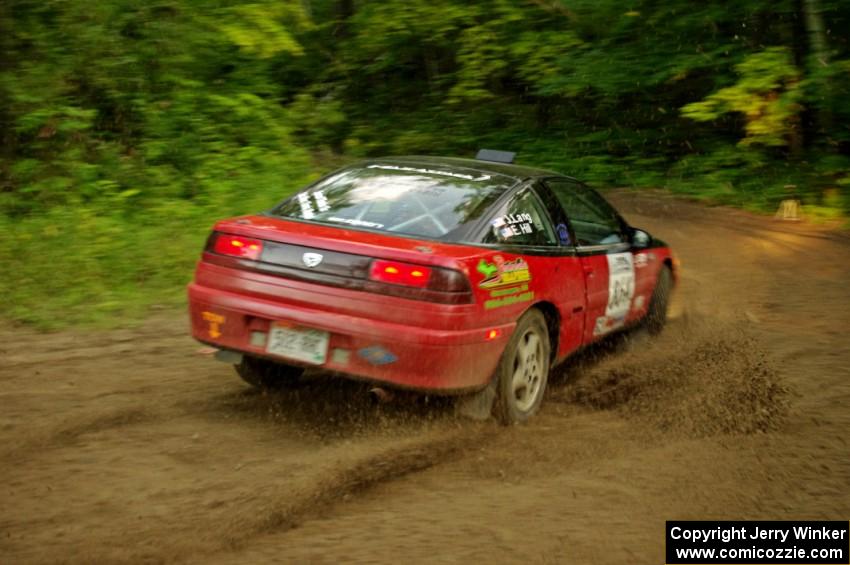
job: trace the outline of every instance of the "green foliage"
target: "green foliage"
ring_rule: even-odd
[[[235,4],[201,14],[189,1],[152,4],[128,0],[95,3],[38,4],[13,0],[5,15],[15,18],[4,46],[14,55],[0,75],[0,99],[8,102],[0,119],[9,126],[0,163],[0,258],[8,275],[0,283],[6,300],[0,310],[5,317],[51,326],[137,311],[152,303],[174,303],[180,296],[211,224],[218,217],[266,209],[308,178],[311,167],[307,152],[294,145],[287,111],[275,97],[271,75],[276,58],[295,58],[302,52],[293,32],[309,29],[299,3]]]
[[[309,23],[300,3],[290,1],[274,3],[264,2],[238,5],[225,10],[211,22],[214,27],[246,53],[262,58],[269,58],[282,53],[297,55],[304,53],[302,47],[297,41],[290,30],[294,27],[307,28]]]
[[[783,47],[774,47],[748,56],[735,67],[739,80],[732,86],[724,88],[708,96],[705,100],[688,104],[682,108],[683,116],[699,121],[712,121],[729,112],[737,112],[746,116],[746,135],[741,141],[742,145],[786,146],[798,121],[801,108],[802,89],[800,85],[800,71],[793,65],[790,51]]]
[[[326,146],[336,149],[340,148],[345,138],[346,115],[341,101],[336,99],[331,95],[321,97],[305,92],[297,95],[289,106],[290,116],[295,126],[298,137],[317,147]]]
[[[837,0],[652,1],[548,0],[469,2],[458,0],[274,0],[43,2],[8,0],[0,4],[0,262],[5,268],[0,290],[6,296],[0,316],[46,325],[141,315],[149,305],[178,303],[210,224],[219,217],[265,209],[315,175],[311,154],[321,156],[322,171],[354,157],[406,153],[473,155],[481,146],[518,151],[521,162],[562,171],[601,186],[657,186],[722,202],[770,211],[789,193],[803,198],[805,211],[823,219],[850,209],[850,69],[850,40],[839,31],[850,28],[850,4]],[[816,5],[823,25],[806,30],[809,12]]]

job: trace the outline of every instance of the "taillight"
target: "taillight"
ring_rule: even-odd
[[[415,300],[420,300],[452,305],[469,304],[475,302],[468,276],[459,270],[435,266],[426,266],[385,259],[374,259],[366,256],[259,239],[213,231],[207,240],[203,261],[229,268],[248,270],[301,281],[375,293]],[[322,260],[308,267],[305,258],[309,255],[319,255]]]
[[[465,304],[474,301],[468,277],[460,271],[438,267],[431,267],[389,260],[375,259],[371,264],[369,275],[371,283],[365,287],[366,290],[408,298],[451,304]]]
[[[212,249],[216,253],[224,255],[254,260],[259,258],[263,248],[263,242],[257,239],[234,235],[226,234],[217,234]]]
[[[376,260],[372,262],[370,273],[370,279],[375,281],[406,286],[418,288],[427,288],[432,272],[431,268],[401,262],[382,260]]]

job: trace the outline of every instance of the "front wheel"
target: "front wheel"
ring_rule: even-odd
[[[648,332],[652,335],[656,335],[660,333],[666,324],[670,296],[673,284],[672,274],[669,267],[663,266],[659,273],[655,289],[653,293],[645,320],[645,326]]]
[[[268,360],[245,355],[240,363],[234,366],[239,376],[247,383],[259,389],[272,390],[283,388],[296,382],[303,372],[302,368],[275,362]]]
[[[518,322],[514,333],[504,351],[495,376],[497,390],[495,412],[498,419],[505,424],[514,424],[524,422],[537,412],[541,404],[548,379],[550,364],[550,343],[546,320],[539,310],[533,309],[524,314]]]

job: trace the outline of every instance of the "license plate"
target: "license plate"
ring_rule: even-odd
[[[267,353],[284,357],[310,364],[322,364],[326,362],[329,340],[329,333],[324,331],[310,328],[288,326],[282,324],[274,324],[269,333],[269,337],[266,349]]]

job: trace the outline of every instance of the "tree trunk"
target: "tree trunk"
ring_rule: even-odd
[[[339,0],[336,6],[337,10],[337,23],[335,36],[342,38],[349,37],[350,33],[349,24],[349,20],[355,13],[354,0]]]
[[[829,63],[829,53],[825,28],[821,11],[819,0],[803,0],[802,4],[809,41],[808,72],[814,86],[813,93],[816,97],[818,130],[822,135],[830,130],[832,125],[832,106],[833,100],[828,72]]]
[[[13,25],[11,18],[11,7],[4,2],[0,2],[0,159],[10,159],[14,151],[16,136],[14,130],[13,117],[11,113],[11,97],[7,91],[5,82],[11,77],[11,57]],[[0,182],[2,182],[4,164],[0,162]]]

